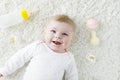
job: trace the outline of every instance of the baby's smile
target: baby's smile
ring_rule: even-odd
[[[56,45],[61,45],[62,43],[58,41],[51,41]]]

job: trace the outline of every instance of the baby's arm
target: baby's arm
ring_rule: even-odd
[[[78,73],[75,61],[73,55],[72,58],[68,65],[68,66],[65,72],[65,80],[78,80]]]
[[[0,68],[0,77],[5,76],[12,73],[17,70],[17,69],[21,67],[32,58],[32,52],[35,46],[35,44],[31,43],[33,44],[29,45],[26,47],[20,50],[13,56],[8,60],[3,68]]]

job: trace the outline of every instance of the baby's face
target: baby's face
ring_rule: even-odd
[[[73,31],[73,27],[70,25],[66,23],[62,22],[54,21],[50,21],[50,22],[47,26],[46,30],[45,31],[45,41],[48,47],[54,51],[60,53],[65,52],[65,49],[67,49],[69,45],[70,45],[73,38],[74,32]]]

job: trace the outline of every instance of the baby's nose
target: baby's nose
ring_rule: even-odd
[[[61,35],[60,34],[56,34],[55,37],[56,38],[61,39]]]

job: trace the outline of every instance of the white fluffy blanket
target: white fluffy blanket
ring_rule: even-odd
[[[24,21],[19,24],[17,24],[5,29],[0,29],[0,67],[2,67],[5,63],[11,56],[15,54],[15,52],[30,43],[36,40],[41,39],[42,39],[43,35],[43,29],[48,18],[53,15],[58,14],[65,14],[69,16],[74,20],[77,25],[77,29],[76,36],[74,43],[70,49],[73,53],[74,53],[78,69],[79,75],[79,80],[120,80],[120,28],[119,24],[120,18],[120,0],[114,1],[116,0],[0,0],[0,16],[7,14],[20,9],[23,8],[27,9],[30,14],[30,17],[28,21]],[[99,25],[97,29],[95,30],[99,39],[100,39],[100,44],[97,46],[92,46],[89,41],[91,37],[90,34],[91,30],[86,27],[85,23],[90,17],[96,18],[94,19],[98,20]],[[0,79],[1,80],[22,80],[22,77],[25,71],[25,66],[18,70],[14,73],[10,75]]]

